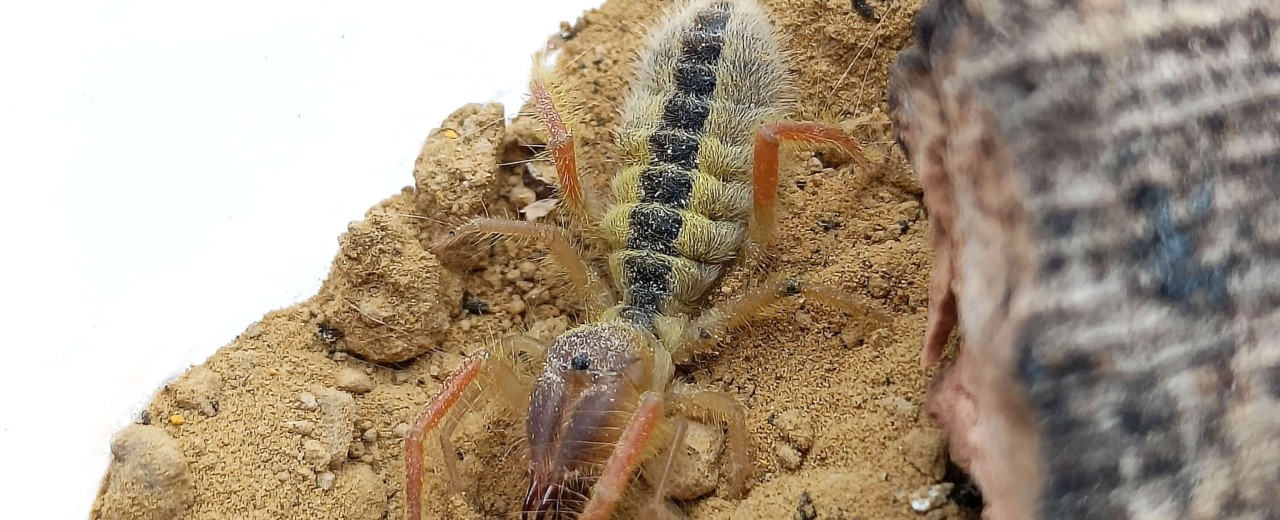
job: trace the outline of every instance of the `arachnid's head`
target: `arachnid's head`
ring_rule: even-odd
[[[545,519],[574,516],[584,506],[590,490],[636,408],[642,392],[666,384],[667,375],[655,375],[654,344],[651,334],[620,323],[603,323],[583,326],[569,331],[556,338],[549,347],[543,372],[535,382],[529,408],[527,428],[530,443],[531,479],[523,510],[525,519]]]

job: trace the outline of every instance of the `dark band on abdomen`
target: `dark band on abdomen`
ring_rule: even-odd
[[[632,250],[646,250],[673,256],[679,254],[675,245],[683,225],[683,219],[679,211],[658,204],[642,203],[632,207],[628,220],[629,232],[625,248]]]
[[[693,178],[702,136],[716,87],[716,76],[731,8],[730,4],[718,3],[697,14],[681,36],[680,53],[673,71],[673,88],[665,101],[659,125],[649,137],[649,165],[639,173],[639,198],[629,217],[626,250],[647,252],[651,254],[628,254],[622,263],[627,287],[622,313],[623,318],[651,328],[653,317],[661,313],[671,296],[674,280],[671,262],[662,256],[679,256],[676,245],[683,223],[680,211],[688,209],[693,189]]]
[[[626,320],[645,327],[652,327],[654,319],[660,312],[660,308],[672,292],[672,266],[669,260],[660,254],[648,252],[626,255],[623,259],[623,276],[627,284],[627,288],[625,296],[626,302],[620,314]]]
[[[641,188],[641,202],[667,203],[658,196],[683,202],[679,209],[687,208],[691,183],[688,172],[695,168],[704,126],[710,114],[711,104],[716,86],[716,73],[724,43],[724,33],[729,19],[728,4],[716,4],[694,17],[694,22],[681,38],[681,52],[673,71],[675,87],[665,102],[659,126],[651,135],[649,141],[650,159],[648,168],[640,174]],[[684,196],[674,196],[682,189]]]

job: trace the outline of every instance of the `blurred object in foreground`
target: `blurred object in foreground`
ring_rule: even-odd
[[[936,250],[924,359],[928,365],[942,358],[951,329],[959,324],[960,351],[939,374],[931,393],[930,412],[949,432],[953,458],[973,474],[988,501],[986,518],[1280,518],[1280,4],[1272,0],[1093,1],[1076,3],[936,0],[918,15],[917,48],[900,55],[889,94],[899,138],[924,186]]]

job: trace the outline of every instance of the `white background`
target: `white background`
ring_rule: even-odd
[[[571,21],[599,0],[419,0],[411,2],[224,1],[206,2],[94,0],[76,2],[7,2],[0,9],[0,264],[0,339],[4,346],[0,364],[0,517],[85,518],[108,459],[108,442],[164,382],[207,357],[266,312],[312,295],[325,275],[341,232],[370,206],[412,182],[413,161],[429,130],[463,102],[503,101],[510,117],[524,95],[531,55],[563,21]]]

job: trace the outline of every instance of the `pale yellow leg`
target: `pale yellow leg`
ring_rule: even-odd
[[[540,241],[547,247],[556,264],[565,270],[576,290],[583,294],[592,311],[599,311],[612,306],[616,301],[613,291],[594,270],[586,264],[571,242],[564,230],[547,224],[483,217],[477,217],[454,230],[442,241],[432,248],[436,251],[452,247],[465,238],[474,235],[490,234],[505,237],[533,238]]]
[[[436,434],[440,449],[440,455],[444,473],[448,484],[449,494],[457,494],[462,492],[464,487],[462,478],[457,466],[456,449],[452,442],[451,437],[459,422],[462,412],[466,411],[466,407],[455,407],[449,411]]]
[[[666,453],[661,475],[658,476],[651,500],[642,511],[640,518],[661,518],[669,516],[670,511],[667,507],[666,492],[666,485],[671,473],[678,450],[684,449],[684,441],[688,426],[687,420],[676,418],[675,423],[675,430]]]
[[[678,387],[673,393],[672,407],[678,415],[709,424],[723,425],[726,429],[725,451],[726,459],[725,468],[729,487],[728,494],[732,497],[740,497],[745,493],[747,481],[751,475],[752,466],[749,450],[745,407],[733,394],[720,391],[695,390],[688,387]]]
[[[860,320],[888,323],[887,317],[862,299],[829,286],[802,281],[798,278],[786,276],[775,276],[764,283],[735,298],[723,302],[705,311],[697,318],[686,324],[672,348],[672,359],[677,364],[685,363],[695,355],[712,347],[728,333],[739,329],[748,323],[763,316],[766,310],[786,297],[803,296],[838,309]]]

